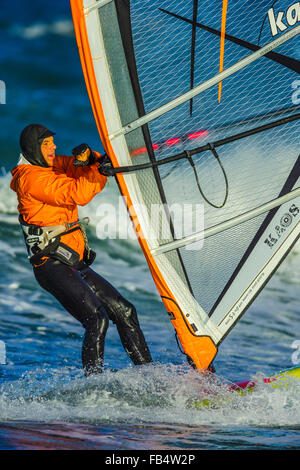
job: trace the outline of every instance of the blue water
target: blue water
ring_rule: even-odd
[[[147,367],[133,367],[124,352],[113,324],[107,333],[104,373],[98,377],[84,378],[81,367],[81,346],[84,330],[58,303],[37,285],[27,261],[21,233],[18,225],[15,194],[9,189],[10,173],[19,155],[18,137],[27,123],[40,122],[57,132],[56,140],[59,153],[68,154],[75,145],[87,141],[94,149],[102,149],[94,122],[81,71],[68,2],[58,0],[50,2],[31,1],[28,9],[21,0],[1,5],[0,34],[0,79],[6,83],[6,104],[0,105],[0,147],[1,151],[0,204],[0,339],[6,343],[7,363],[0,366],[0,449],[83,449],[128,450],[154,449],[183,451],[205,449],[219,450],[274,449],[295,449],[300,447],[300,390],[296,385],[289,390],[272,390],[261,384],[257,392],[250,396],[229,398],[223,383],[273,373],[292,366],[293,343],[300,340],[299,313],[300,246],[295,247],[263,292],[221,346],[215,364],[217,371],[217,380],[202,377],[188,367],[176,344],[173,328],[158,295],[141,251],[135,240],[99,239],[100,202],[112,202],[119,211],[118,190],[113,182],[87,206],[79,211],[92,219],[88,232],[91,246],[98,252],[94,269],[109,280],[138,308],[140,322],[155,362]],[[210,386],[224,397],[225,403],[220,407],[195,409],[189,406],[195,398],[203,398]],[[125,223],[128,218],[123,207],[119,215]]]

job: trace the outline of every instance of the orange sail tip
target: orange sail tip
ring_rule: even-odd
[[[207,370],[215,357],[218,351],[211,337],[207,336],[197,336],[183,314],[178,305],[172,298],[163,296],[162,299],[167,310],[174,328],[175,328],[177,335],[183,350],[191,364],[198,369],[203,370]]]
[[[207,370],[211,364],[217,353],[217,348],[210,337],[198,337],[193,346],[194,346],[195,352],[192,357],[193,361],[198,369]]]
[[[218,350],[211,338],[207,336],[203,336],[199,337],[190,335],[185,335],[185,337],[181,337],[178,335],[179,338],[186,355],[191,359],[191,363],[198,369],[204,371],[208,369],[216,355]]]

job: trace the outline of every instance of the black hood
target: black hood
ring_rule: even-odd
[[[55,133],[51,131],[44,126],[39,124],[30,124],[24,128],[21,134],[20,139],[20,144],[22,152],[24,156],[28,162],[34,165],[45,167],[49,166],[45,160],[41,152],[41,145],[43,140],[48,137],[55,135]]]

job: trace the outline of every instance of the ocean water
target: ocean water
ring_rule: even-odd
[[[57,153],[69,154],[74,146],[86,141],[95,149],[102,150],[85,88],[73,31],[69,2],[57,0],[51,2],[31,1],[28,9],[21,0],[1,4],[0,33],[0,78],[6,85],[6,104],[0,104],[0,267],[0,339],[6,344],[6,364],[0,364],[0,449],[113,450],[153,450],[187,452],[202,450],[219,450],[296,449],[300,447],[300,388],[295,384],[288,390],[271,389],[259,381],[261,377],[295,365],[300,360],[296,347],[300,339],[299,313],[300,273],[300,245],[296,245],[264,290],[221,346],[215,362],[216,377],[202,376],[187,366],[185,358],[178,349],[172,326],[158,295],[139,246],[134,238],[100,239],[102,232],[101,203],[112,203],[122,220],[118,235],[128,221],[126,210],[119,203],[118,191],[114,181],[86,207],[80,209],[80,214],[91,218],[88,230],[89,242],[98,254],[93,268],[116,286],[137,308],[141,325],[153,356],[154,363],[144,367],[133,367],[123,349],[114,325],[109,326],[106,343],[104,372],[101,376],[84,378],[81,366],[81,348],[83,329],[58,303],[37,285],[26,257],[23,239],[17,220],[16,196],[9,188],[10,173],[19,155],[19,134],[27,123],[40,122],[56,132]],[[245,396],[233,396],[227,393],[225,383],[255,377],[260,385],[256,393]],[[200,400],[216,391],[224,400],[219,406],[194,408],[194,399]]]

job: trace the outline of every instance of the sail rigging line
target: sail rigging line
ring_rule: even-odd
[[[177,332],[176,331],[175,329],[175,334],[174,334],[177,345],[180,352],[182,354],[186,356],[186,354],[183,350],[180,344]]]
[[[152,255],[157,255],[171,251],[188,245],[226,230],[249,220],[280,206],[285,203],[300,196],[300,187],[299,187],[280,197],[279,197],[264,204],[254,209],[250,210],[230,219],[201,231],[174,241],[161,245],[158,247],[151,250]]]
[[[267,118],[275,116],[282,115],[286,114],[292,111],[300,110],[300,105],[295,105],[297,106],[292,106],[279,109],[278,110],[260,114],[246,119],[242,119],[234,122],[226,123],[213,129],[214,132],[218,131],[222,131],[226,129],[240,126],[261,120],[263,118]],[[161,177],[162,181],[163,180],[172,174],[173,171],[179,166],[180,160],[171,167],[168,172]],[[183,141],[186,137],[182,137]]]
[[[261,126],[218,140],[212,143],[208,143],[190,150],[189,151],[191,156],[199,154],[212,149],[210,146],[218,147],[253,135],[288,123],[300,119],[300,112],[295,114],[291,115]],[[152,168],[170,163],[187,157],[185,151],[178,154],[158,160],[140,164],[116,167],[112,167],[106,171],[107,176],[114,176],[120,173],[129,173]]]
[[[209,143],[210,149],[217,161],[222,171],[224,177],[225,183],[225,194],[223,202],[219,205],[212,203],[205,195],[201,187],[196,167],[191,155],[189,151],[187,150],[185,151],[187,160],[188,160],[193,170],[198,189],[201,195],[206,202],[211,206],[215,208],[223,208],[225,205],[228,198],[229,190],[229,185],[227,175],[225,170],[222,164],[219,156],[214,146],[214,145]]]
[[[136,129],[156,119],[166,113],[190,100],[193,97],[197,96],[218,83],[246,67],[280,45],[293,38],[300,33],[300,24],[280,36],[261,48],[237,62],[220,73],[219,73],[193,89],[183,94],[137,119],[117,130],[108,136],[111,141]]]
[[[224,62],[225,44],[225,40],[226,20],[227,14],[228,0],[223,0],[222,14],[221,29],[220,53],[220,61],[219,72],[223,71]],[[218,99],[219,104],[221,101],[222,85],[222,81],[219,82]]]
[[[272,51],[265,54],[265,57],[286,67],[294,71],[299,74],[300,72],[300,61],[291,57]],[[225,32],[225,39],[240,46],[252,51],[258,51],[261,47],[258,41],[258,45],[252,43],[236,37],[229,34]],[[221,36],[221,32],[218,30],[198,22],[197,22],[196,26],[200,28],[217,36]],[[163,12],[167,14],[183,21],[187,23],[192,23],[189,19],[168,11],[169,10],[159,9]]]
[[[226,130],[224,129],[240,126],[251,123],[257,121],[262,119],[260,118],[266,118],[285,114],[291,111],[295,111],[299,109],[300,109],[300,105],[295,105],[297,106],[288,107],[266,113],[260,114],[247,119],[243,119],[239,121],[235,121],[230,123],[224,124],[218,127],[214,128],[214,132],[217,131]],[[173,171],[179,166],[180,162],[180,160],[178,160],[169,170],[168,172],[161,177],[162,179],[163,180],[172,174]]]

